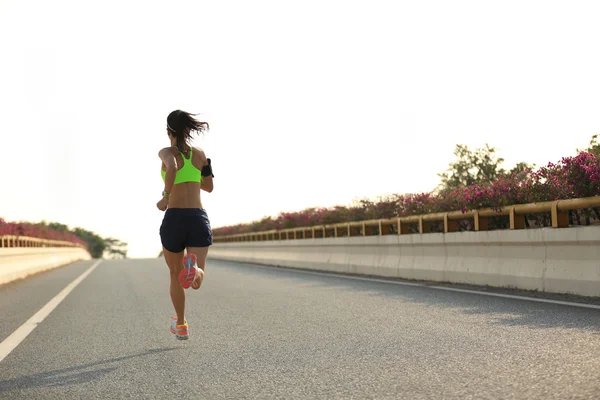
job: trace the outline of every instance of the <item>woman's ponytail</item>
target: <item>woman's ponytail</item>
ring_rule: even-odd
[[[186,150],[189,145],[189,141],[191,138],[191,133],[195,131],[196,133],[204,132],[210,128],[207,122],[201,122],[194,118],[195,115],[180,110],[172,111],[167,118],[167,127],[176,140],[178,148],[182,151]]]

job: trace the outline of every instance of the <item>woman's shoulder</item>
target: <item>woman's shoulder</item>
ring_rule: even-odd
[[[200,155],[200,156],[206,158],[205,153],[203,149],[199,147],[194,147],[196,146],[192,147],[194,153]]]
[[[170,147],[165,147],[159,150],[158,154],[160,158],[161,157],[164,155],[170,155],[175,154],[174,149],[171,145]]]
[[[206,154],[205,154],[203,149],[199,147],[195,147],[194,145],[193,149],[193,153],[195,158],[199,161],[202,166],[206,165],[207,161],[207,159]]]

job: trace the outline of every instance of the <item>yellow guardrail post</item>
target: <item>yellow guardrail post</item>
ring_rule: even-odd
[[[401,220],[403,219],[399,218],[398,218],[397,222],[398,228],[398,235],[402,235],[410,233],[409,232],[409,228],[408,224]]]
[[[488,229],[488,222],[489,220],[487,216],[481,216],[477,210],[474,213],[474,230],[477,231],[487,231]]]
[[[449,220],[448,216],[449,214],[447,211],[444,215],[444,232],[447,233],[452,232],[456,232],[458,229],[458,222],[453,220]]]
[[[509,215],[510,229],[513,230],[525,229],[524,215],[522,215],[516,214],[515,210],[515,206],[511,206],[509,210]]]
[[[424,216],[425,215],[421,215],[419,219],[419,231],[421,234],[426,233],[430,233],[431,231],[431,226],[429,222],[423,220]]]
[[[568,211],[560,211],[558,208],[559,201],[554,201],[551,206],[551,210],[552,228],[561,228],[569,226],[569,218]]]

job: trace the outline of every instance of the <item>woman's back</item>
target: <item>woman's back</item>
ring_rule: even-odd
[[[195,147],[191,147],[183,153],[176,147],[162,149],[175,159],[177,170],[174,184],[169,197],[168,208],[203,208],[201,200],[201,192],[203,180],[201,173],[202,169],[207,162],[206,157],[202,149]],[[163,161],[161,172],[164,181],[166,176],[166,166]]]

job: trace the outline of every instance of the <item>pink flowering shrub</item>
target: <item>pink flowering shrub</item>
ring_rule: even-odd
[[[437,192],[401,195],[397,194],[380,197],[375,201],[364,199],[356,201],[350,206],[337,206],[329,208],[310,208],[297,212],[280,213],[274,220],[270,217],[250,223],[217,228],[213,230],[215,236],[297,227],[306,227],[372,219],[401,217],[440,212],[465,211],[489,208],[499,210],[505,206],[575,198],[600,196],[600,156],[588,151],[582,151],[573,157],[564,157],[557,163],[549,163],[535,171],[527,170],[501,175],[493,181],[483,180],[470,186],[444,190]],[[588,224],[600,220],[600,209],[570,211],[571,224],[582,224],[582,219]],[[550,222],[550,215],[542,214],[526,214],[526,225],[548,226]],[[508,228],[508,216],[490,217],[490,229]],[[472,229],[473,222],[466,220],[459,223],[459,230]],[[440,224],[432,224],[432,231],[440,231]],[[410,231],[415,232],[416,228],[411,226]]]
[[[428,193],[422,193],[418,194],[410,194],[402,197],[399,204],[400,210],[400,214],[399,216],[403,217],[407,216],[425,214],[436,212],[436,198],[432,194]]]
[[[15,236],[22,236],[46,239],[65,241],[83,245],[87,247],[85,242],[73,234],[68,232],[60,232],[52,229],[42,224],[35,224],[23,222],[6,222],[4,219],[0,218],[0,236],[8,235]]]
[[[570,195],[574,197],[586,197],[595,196],[600,194],[600,158],[598,158],[591,153],[583,152],[573,158],[563,158],[562,161],[566,174],[563,173],[568,188],[571,192]]]

